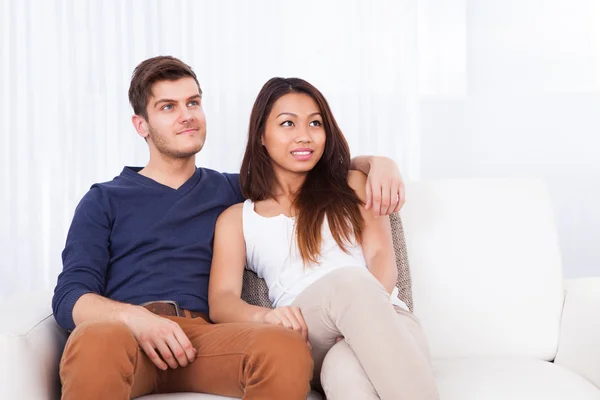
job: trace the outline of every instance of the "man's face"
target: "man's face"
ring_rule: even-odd
[[[142,121],[139,132],[147,138],[149,145],[162,155],[171,158],[188,158],[199,152],[203,147],[206,136],[206,122],[198,86],[193,78],[187,77],[172,81],[167,80],[157,82],[152,85],[152,94],[147,105],[148,121]]]

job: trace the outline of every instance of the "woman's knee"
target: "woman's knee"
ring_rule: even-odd
[[[412,338],[416,344],[425,356],[430,360],[430,349],[428,341],[423,329],[418,318],[410,312],[402,309],[396,309],[398,316],[397,323],[401,324],[406,331]]]
[[[340,270],[335,279],[335,292],[336,296],[347,298],[349,300],[358,297],[365,301],[367,296],[375,296],[379,297],[384,296],[387,298],[389,297],[382,284],[365,268],[345,268]]]

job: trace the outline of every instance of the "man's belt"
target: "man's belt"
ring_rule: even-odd
[[[168,300],[162,300],[158,301],[153,301],[141,304],[141,306],[158,315],[165,316],[176,316],[190,318],[201,318],[208,322],[210,322],[209,316],[204,313],[196,311],[192,311],[180,308],[176,301]]]

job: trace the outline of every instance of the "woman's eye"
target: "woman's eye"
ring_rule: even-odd
[[[312,121],[309,125],[312,126],[322,126],[322,125],[321,121],[317,120]]]
[[[287,127],[293,126],[293,122],[288,120],[283,122],[279,125]]]

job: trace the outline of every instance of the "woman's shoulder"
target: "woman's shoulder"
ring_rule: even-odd
[[[242,218],[243,208],[245,203],[238,203],[229,207],[219,215],[217,222],[219,224],[233,224],[242,222]]]

